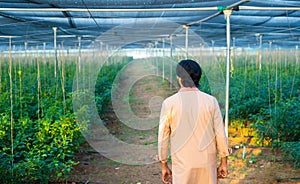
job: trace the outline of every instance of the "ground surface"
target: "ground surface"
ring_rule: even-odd
[[[239,129],[229,128],[229,144],[233,149],[233,153],[229,158],[229,175],[227,179],[220,180],[220,183],[228,183],[232,184],[239,183],[254,183],[258,184],[281,183],[300,183],[300,169],[293,169],[290,163],[282,161],[282,154],[278,151],[268,148],[255,146],[255,138],[251,137],[251,132],[247,129]],[[123,164],[112,161],[106,158],[93,149],[87,143],[82,146],[81,152],[76,155],[76,159],[80,162],[72,171],[67,183],[87,183],[110,184],[158,184],[162,183],[160,177],[160,167],[158,163],[136,166]],[[159,96],[164,98],[175,92],[169,90],[169,82],[162,82],[162,79],[156,76],[148,75],[135,82],[130,91],[130,97],[126,99],[129,103],[133,112],[141,118],[149,116],[151,114],[158,117],[160,113],[150,111],[149,104],[153,96]],[[111,106],[109,111],[101,118],[106,122],[106,126],[114,136],[121,140],[136,144],[141,144],[145,145],[152,144],[156,147],[157,131],[157,127],[146,131],[139,131],[132,129],[120,122],[113,111]],[[139,75],[147,70],[155,70],[151,64],[144,61],[137,65],[133,68],[125,71],[123,77],[130,76]],[[119,87],[121,89],[126,87],[127,83],[120,82]],[[248,145],[244,149],[242,144]],[[129,81],[124,79],[123,81]]]

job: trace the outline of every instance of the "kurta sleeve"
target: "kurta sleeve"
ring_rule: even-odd
[[[169,138],[171,131],[170,125],[171,117],[171,109],[170,109],[167,107],[165,102],[163,102],[161,110],[160,120],[159,124],[158,139],[158,152],[159,160],[164,163],[167,162],[168,158],[169,144]]]
[[[225,129],[224,127],[222,115],[220,110],[219,105],[216,99],[214,97],[214,115],[213,113],[214,119],[214,129],[216,137],[217,147],[218,153],[220,157],[225,157],[229,155],[230,155],[228,147],[227,138],[225,133]]]

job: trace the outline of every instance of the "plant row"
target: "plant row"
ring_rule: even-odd
[[[75,153],[80,150],[80,144],[84,143],[84,139],[81,132],[88,127],[79,126],[76,122],[77,118],[73,110],[72,98],[74,94],[74,81],[77,76],[89,78],[89,71],[94,64],[102,61],[95,61],[85,62],[79,70],[77,57],[60,60],[54,65],[54,58],[35,57],[29,58],[13,58],[10,62],[9,58],[2,57],[0,61],[1,66],[0,77],[1,81],[0,106],[0,183],[47,183],[51,180],[62,180],[67,179],[68,175],[73,167],[78,163],[74,157]],[[132,59],[125,57],[121,62],[117,62],[113,64],[103,64],[96,81],[96,101],[99,114],[103,113],[110,100],[110,90],[115,76],[122,67]],[[83,75],[78,72],[85,73]]]

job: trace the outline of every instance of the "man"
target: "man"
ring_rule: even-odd
[[[194,60],[183,60],[176,66],[176,72],[178,81],[180,88],[179,92],[164,100],[161,111],[158,139],[158,146],[159,158],[162,168],[162,179],[164,183],[183,184],[217,184],[217,177],[226,178],[228,173],[227,166],[227,157],[229,153],[221,112],[216,98],[200,91],[198,88],[202,72],[200,66]],[[169,139],[171,146],[172,172],[167,165],[169,148]],[[217,169],[217,149],[222,161]]]

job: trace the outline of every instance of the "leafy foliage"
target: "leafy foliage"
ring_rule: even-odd
[[[289,56],[282,54],[275,58],[265,55],[260,69],[257,60],[251,56],[236,58],[235,62],[233,62],[234,68],[231,72],[230,107],[230,117],[235,123],[237,119],[240,123],[251,121],[251,127],[255,128],[255,133],[260,139],[262,144],[267,141],[271,147],[279,147],[287,153],[287,148],[291,149],[287,157],[295,159],[295,163],[299,163],[299,156],[293,152],[292,144],[296,148],[295,144],[300,140],[300,127],[299,106],[300,102],[299,98],[300,90],[300,68],[293,56]]]
[[[103,66],[100,71],[96,82],[95,91],[95,99],[99,114],[100,113],[104,113],[105,110],[111,101],[111,91],[114,80],[119,71],[123,68],[124,64],[124,62],[119,62],[121,63],[115,63],[108,66]]]
[[[283,144],[281,148],[283,151],[285,155],[286,159],[292,159],[293,161],[293,165],[296,169],[296,167],[300,167],[300,152],[299,154],[300,146],[300,140],[296,142],[285,142],[285,144]]]
[[[43,58],[33,58],[27,62],[13,62],[13,69],[12,78],[13,82],[12,91],[10,94],[9,76],[7,72],[1,74],[0,112],[2,113],[0,119],[0,183],[47,183],[52,177],[56,179],[66,179],[71,170],[77,163],[74,159],[74,155],[79,149],[84,140],[80,132],[86,129],[89,124],[82,124],[78,125],[72,107],[72,96],[74,95],[72,91],[73,79],[76,74],[76,58],[71,57],[66,61],[63,64],[67,71],[62,72],[62,66],[58,67],[57,74],[55,78],[52,64],[53,58],[49,58],[49,61],[41,62]],[[96,88],[96,100],[99,108],[99,112],[103,112],[107,104],[110,100],[110,91],[114,78],[120,68],[131,58],[125,58],[123,62],[104,67],[102,74],[99,75]],[[8,63],[5,59],[1,61],[2,71],[8,71]],[[88,107],[82,107],[82,113],[88,113]],[[91,97],[91,92],[87,92],[81,97],[89,95]],[[13,106],[10,105],[11,100],[9,95],[12,95]],[[13,110],[12,117],[10,112],[11,108]],[[88,66],[84,66],[84,69],[88,70]],[[38,80],[41,84],[41,87],[38,86]]]

